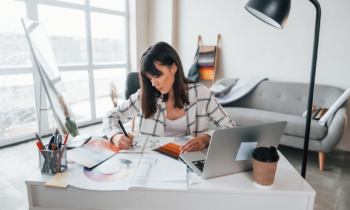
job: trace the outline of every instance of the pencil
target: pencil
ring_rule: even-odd
[[[35,131],[35,135],[42,147],[44,150],[45,147],[41,139],[37,133]]]
[[[68,132],[65,139],[64,145],[66,145],[67,140],[69,135],[69,132]]]

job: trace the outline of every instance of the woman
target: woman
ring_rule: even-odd
[[[140,82],[141,88],[126,101],[122,104],[107,113],[103,121],[104,132],[111,141],[119,148],[129,148],[133,141],[134,136],[128,133],[129,138],[122,134],[117,121],[120,120],[124,123],[136,116],[140,117],[139,133],[142,135],[157,136],[171,136],[173,137],[190,135],[194,137],[188,141],[180,148],[181,153],[200,150],[210,143],[211,133],[207,131],[207,120],[213,121],[218,128],[231,128],[236,126],[230,117],[207,88],[203,85],[194,82],[185,78],[181,61],[175,50],[168,44],[164,42],[160,42],[148,48],[141,58]]]

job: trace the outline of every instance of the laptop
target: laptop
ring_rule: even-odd
[[[225,129],[215,130],[212,135],[210,144],[208,149],[199,151],[180,154],[180,158],[195,172],[202,178],[205,179],[251,170],[253,167],[251,155],[252,150],[256,147],[268,147],[273,146],[277,148],[287,123],[286,121],[279,122],[239,127]]]

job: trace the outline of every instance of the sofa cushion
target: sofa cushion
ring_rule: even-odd
[[[306,119],[301,116],[297,116],[293,115],[280,113],[261,110],[248,108],[234,107],[223,107],[231,117],[234,122],[235,122],[237,126],[245,126],[252,125],[261,124],[279,121],[287,121],[286,127],[284,131],[284,134],[292,135],[302,137],[304,137],[305,133]],[[311,120],[310,139],[318,140],[322,140],[327,134],[328,130],[326,126],[322,126],[315,120]]]

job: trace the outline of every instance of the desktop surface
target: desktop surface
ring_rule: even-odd
[[[26,180],[30,209],[34,210],[49,206],[53,208],[64,209],[82,209],[86,208],[101,209],[114,209],[117,202],[121,209],[178,209],[179,206],[170,207],[169,203],[176,199],[180,206],[187,205],[181,209],[201,208],[206,209],[213,209],[216,204],[234,203],[242,209],[251,209],[262,205],[274,209],[301,209],[312,210],[316,193],[312,188],[300,175],[279,151],[280,159],[277,168],[274,185],[267,187],[260,186],[254,183],[253,170],[209,179],[204,182],[192,185],[188,185],[188,190],[166,190],[131,187],[128,191],[100,191],[86,190],[70,186],[66,189],[45,188],[44,184],[53,177],[46,175],[41,175],[40,170],[38,170]],[[49,196],[60,197],[66,201],[65,203],[59,202],[47,202]],[[69,169],[64,172],[69,174],[78,164],[70,164]],[[272,203],[275,208],[271,207]]]

